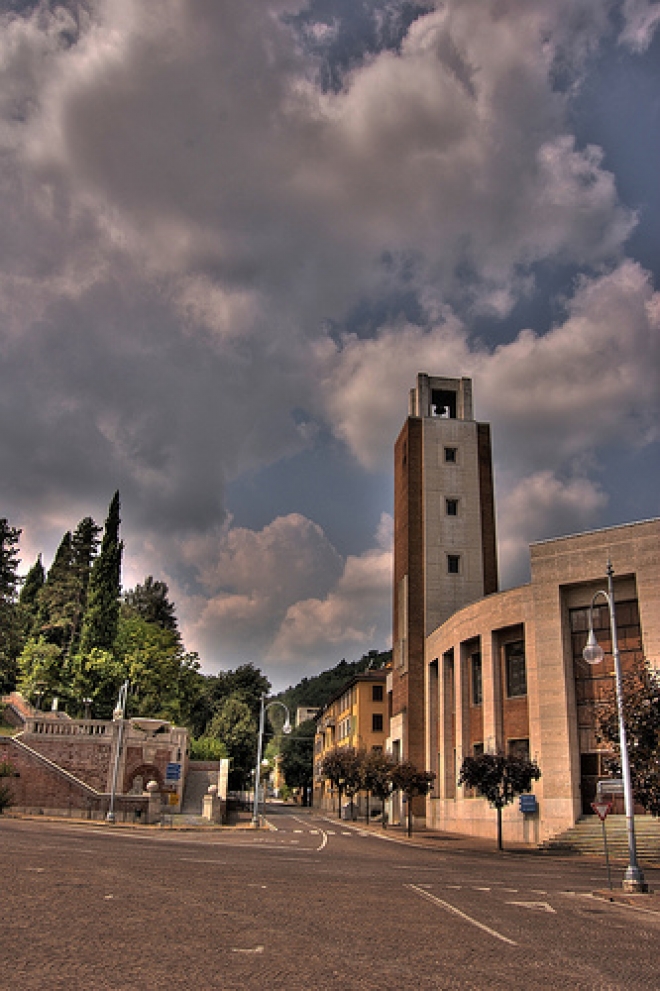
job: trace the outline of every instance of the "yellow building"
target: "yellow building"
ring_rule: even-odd
[[[365,671],[355,676],[341,688],[318,714],[314,751],[314,805],[325,810],[336,810],[337,795],[333,791],[331,783],[322,777],[321,768],[324,757],[335,748],[353,748],[358,751],[383,750],[389,731],[389,719],[386,687],[387,673],[385,669]]]

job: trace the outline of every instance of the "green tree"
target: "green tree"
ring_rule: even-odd
[[[79,653],[72,663],[73,682],[78,703],[85,697],[92,698],[94,715],[103,719],[111,716],[119,687],[125,680],[129,681],[131,714],[165,719],[177,724],[189,725],[191,711],[202,680],[197,655],[184,652],[177,635],[143,619],[139,615],[120,615],[117,633],[112,651],[94,648],[87,654]]]
[[[630,771],[635,801],[654,816],[660,816],[660,674],[645,661],[640,659],[622,677],[623,712],[628,748]],[[598,738],[611,745],[614,752],[606,761],[607,770],[615,777],[621,777],[619,722],[614,684],[609,694],[604,700],[598,716]]]
[[[338,817],[341,818],[342,806],[342,795],[346,794],[351,800],[351,816],[352,814],[353,798],[359,789],[361,781],[361,765],[362,755],[352,747],[336,747],[325,755],[321,764],[321,772],[324,778],[330,780],[333,786],[337,788],[338,796]]]
[[[287,787],[301,789],[302,801],[303,805],[308,805],[308,797],[313,784],[313,763],[314,741],[316,725],[314,720],[308,720],[293,729],[290,735],[282,737],[278,747],[282,756],[281,767]]]
[[[87,605],[88,590],[92,566],[98,549],[100,528],[91,517],[87,516],[80,521],[71,538],[72,601],[72,632],[69,645],[69,654],[75,653],[78,647],[82,624]]]
[[[66,700],[70,697],[71,687],[65,672],[62,649],[56,644],[48,641],[44,636],[29,639],[18,659],[19,675],[18,687],[25,697],[37,701],[42,708],[55,697]]]
[[[224,743],[216,738],[208,736],[204,736],[197,738],[191,738],[189,748],[189,756],[191,760],[208,761],[219,761],[229,756],[227,749]]]
[[[250,774],[256,763],[258,723],[249,705],[240,694],[232,694],[224,700],[211,721],[207,735],[221,741],[225,746],[232,761],[232,767],[229,784],[231,788],[244,788],[249,780]]]
[[[156,625],[178,636],[178,625],[175,613],[175,607],[168,597],[168,585],[162,581],[155,581],[152,576],[148,576],[142,585],[138,584],[135,588],[126,592],[123,598],[123,610],[129,613],[133,612],[148,622]]]
[[[4,783],[4,779],[10,779],[19,775],[15,768],[11,763],[4,761],[0,761],[0,815],[7,808],[11,807],[14,803],[14,798],[11,790],[8,785]]]
[[[23,633],[27,637],[31,635],[35,624],[39,606],[39,597],[45,582],[45,572],[40,553],[36,562],[29,570],[22,585],[19,597],[19,603]]]
[[[94,647],[111,651],[117,634],[119,617],[121,565],[123,545],[119,538],[120,514],[119,492],[116,492],[111,501],[104,529],[100,552],[94,561],[90,576],[87,597],[87,607],[84,615],[80,637],[80,651],[84,654],[89,653]]]
[[[10,525],[6,518],[0,518],[0,692],[5,693],[13,690],[16,686],[17,670],[17,659],[22,643],[22,633],[19,613],[17,609],[17,589],[19,584],[18,569],[18,547],[21,530]]]
[[[434,772],[420,771],[411,761],[403,761],[394,765],[391,777],[393,788],[402,792],[406,796],[407,814],[407,830],[408,836],[412,835],[412,809],[413,799],[418,796],[426,796],[431,789],[436,776]]]
[[[516,753],[506,754],[500,751],[496,753],[483,753],[465,758],[461,767],[458,784],[475,789],[479,795],[485,797],[497,812],[497,839],[498,849],[502,851],[502,808],[514,801],[515,796],[531,791],[532,782],[541,778],[541,772],[536,762]]]
[[[386,824],[386,817],[384,803],[391,793],[392,787],[392,777],[395,764],[391,757],[382,751],[373,750],[364,756],[361,766],[361,787],[367,792],[367,823],[369,819],[369,802],[372,795],[379,799],[383,804],[382,823],[384,828]]]
[[[240,666],[233,671],[220,672],[216,675],[206,676],[200,686],[191,714],[191,728],[196,736],[204,736],[216,714],[230,696],[239,696],[248,704],[251,713],[258,725],[262,695],[268,695],[271,686],[267,677],[251,663]],[[280,727],[275,720],[274,725],[277,732]]]
[[[45,582],[37,597],[38,606],[35,623],[32,632],[33,636],[41,638],[59,647],[62,652],[67,652],[72,639],[75,620],[75,581],[72,564],[73,558],[71,532],[66,532],[58,547],[52,564],[46,576]]]

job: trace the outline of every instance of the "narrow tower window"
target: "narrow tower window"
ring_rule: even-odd
[[[447,569],[449,574],[456,574],[456,575],[460,573],[460,555],[447,555]]]
[[[445,463],[451,463],[453,464],[457,462],[457,449],[454,447],[444,447],[444,457]]]
[[[445,502],[446,502],[446,516],[458,516],[458,499],[454,498],[447,498]]]

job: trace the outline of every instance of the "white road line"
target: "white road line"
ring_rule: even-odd
[[[184,862],[197,863],[210,864],[225,865],[226,861],[222,860],[212,859],[194,858],[180,857],[178,861]]]
[[[316,849],[317,852],[322,851],[327,844],[328,840],[328,836],[325,831],[321,830],[322,840],[320,844]]]
[[[449,903],[433,895],[414,884],[404,885],[423,897],[444,908],[497,939],[512,946],[518,946],[516,942],[464,913]]]
[[[556,914],[556,910],[546,902],[527,902],[509,901],[507,904],[525,908],[536,911],[541,911],[547,913]]]

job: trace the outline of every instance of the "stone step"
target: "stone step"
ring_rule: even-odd
[[[545,842],[541,848],[548,851],[563,851],[581,854],[604,855],[603,826],[597,816],[581,818],[575,826],[561,834]],[[660,822],[649,816],[635,816],[635,836],[638,856],[640,860],[660,861]],[[614,858],[626,859],[628,855],[628,843],[625,817],[612,815],[605,820],[605,829],[609,855]]]

